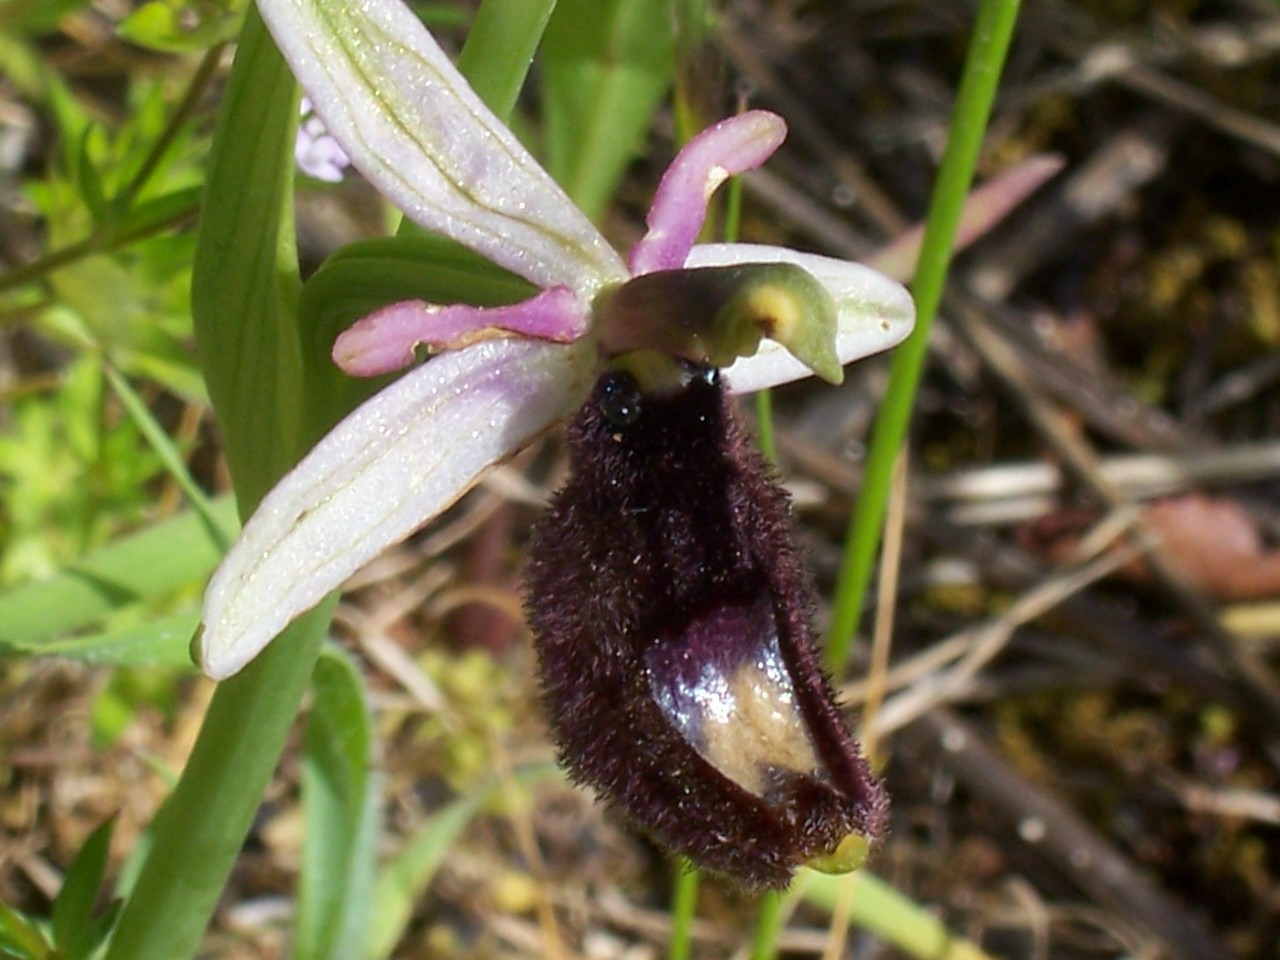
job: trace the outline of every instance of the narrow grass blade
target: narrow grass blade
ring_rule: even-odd
[[[390,957],[412,914],[414,905],[426,889],[455,841],[479,809],[501,789],[502,781],[495,779],[453,802],[433,815],[428,823],[379,874],[374,891],[369,943],[365,953],[366,960],[380,960]],[[542,765],[515,772],[515,780],[522,785],[562,776],[556,766]]]
[[[784,916],[784,903],[782,894],[770,892],[760,898],[756,912],[756,925],[751,948],[751,960],[773,960],[777,955],[777,941],[782,929]]]
[[[109,365],[104,368],[109,383],[131,418],[158,456],[169,474],[177,483],[198,517],[202,520],[211,539],[224,551],[235,537],[234,525],[224,522],[216,513],[211,499],[193,480],[180,453],[169,436],[157,422],[141,398],[123,376]]]
[[[163,666],[194,669],[189,652],[190,642],[199,621],[199,612],[193,611],[154,619],[140,625],[118,628],[74,637],[15,642],[0,636],[0,656],[59,657],[95,665],[140,667]]]
[[[103,931],[94,918],[94,910],[103,882],[115,820],[108,820],[91,833],[81,847],[66,874],[62,887],[54,901],[52,912],[52,929],[59,954],[71,960],[81,960],[88,955],[101,937]]]
[[[692,954],[692,928],[696,913],[701,874],[695,866],[683,856],[674,860],[674,889],[672,899],[672,931],[667,956],[668,960],[687,960]]]
[[[321,653],[312,682],[314,697],[309,715],[305,739],[302,776],[302,803],[304,819],[303,857],[294,948],[295,960],[345,960],[358,954],[369,915],[377,832],[378,796],[377,777],[373,774],[374,731],[360,673],[349,657],[335,646]]]

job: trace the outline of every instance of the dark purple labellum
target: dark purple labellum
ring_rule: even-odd
[[[833,857],[848,839],[873,843],[884,831],[888,800],[853,739],[818,664],[809,626],[811,587],[793,541],[789,500],[737,423],[716,370],[689,367],[690,383],[670,397],[644,396],[627,372],[606,372],[569,428],[572,474],[534,530],[527,575],[528,613],[536,639],[545,701],[562,759],[576,780],[592,786],[667,847],[750,888],[782,887],[800,865]]]

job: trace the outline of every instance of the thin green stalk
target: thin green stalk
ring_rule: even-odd
[[[176,210],[166,218],[147,222],[131,229],[122,230],[111,227],[96,229],[89,235],[0,276],[0,293],[26,285],[88,256],[111,251],[178,226],[191,219],[197,210],[194,199],[189,207]]]
[[[205,51],[200,63],[188,83],[181,100],[167,121],[160,135],[153,143],[147,155],[133,176],[112,202],[116,210],[126,211],[144,187],[183,127],[194,112],[220,63],[226,44],[219,43]]]
[[[852,875],[837,876],[808,871],[801,874],[802,900],[829,913],[835,922],[843,899],[849,909],[848,924],[877,936],[905,955],[923,960],[994,960],[976,945],[953,932],[924,905],[919,904],[900,893],[889,883],[864,869]]]
[[[129,415],[179,487],[195,512],[204,524],[209,536],[225,551],[236,535],[230,524],[224,528],[218,517],[214,502],[199,486],[191,476],[175,444],[125,377],[108,364],[104,364],[104,370],[108,381]]]
[[[752,946],[751,960],[773,960],[777,953],[777,943],[783,924],[784,914],[782,894],[771,892],[766,894],[760,899],[757,910],[757,924]]]
[[[827,651],[827,668],[837,676],[841,673],[862,612],[879,545],[895,458],[905,438],[935,316],[949,268],[953,242],[974,171],[1017,16],[1020,0],[981,0],[958,94],[947,146],[932,197],[917,272],[912,286],[917,312],[916,328],[906,342],[896,350],[892,360],[890,386],[877,418],[861,491],[849,525],[834,601]]]
[[[743,191],[741,177],[733,177],[725,188],[723,237],[726,242],[735,242],[739,239],[741,223],[742,195]]]
[[[672,928],[667,960],[687,960],[691,956],[692,938],[692,924],[695,917],[700,879],[700,872],[685,857],[677,857],[674,863],[674,885],[672,901]]]

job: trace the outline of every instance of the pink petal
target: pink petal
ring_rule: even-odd
[[[727,178],[757,168],[777,149],[786,136],[786,125],[780,117],[765,111],[751,111],[722,121],[697,135],[681,150],[664,175],[647,218],[648,232],[630,251],[630,268],[635,275],[684,266],[685,260],[705,220],[708,202],[715,191]]]
[[[437,306],[416,300],[393,303],[359,320],[336,339],[332,354],[335,363],[351,376],[370,377],[395,371],[411,364],[418,344],[425,344],[434,351],[456,350],[476,342],[515,333],[529,338],[565,343],[574,341],[586,330],[587,316],[573,291],[566,287],[554,287],[518,304],[486,308],[467,305]]]
[[[211,580],[206,596],[198,654],[203,671],[219,680],[236,673],[270,642],[286,625],[338,587],[362,565],[442,512],[472,487],[490,468],[506,459],[581,403],[592,383],[594,355],[577,347],[515,339],[490,341],[436,357],[375,395],[340,423],[264,498]]]

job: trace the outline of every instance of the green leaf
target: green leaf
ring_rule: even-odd
[[[138,202],[125,212],[114,226],[109,243],[126,242],[135,238],[151,234],[162,227],[179,221],[194,214],[198,208],[203,187],[189,187],[174,190],[157,197]]]
[[[497,116],[505,120],[509,118],[551,14],[556,5],[556,0],[486,0],[477,12],[465,46],[457,62],[458,69],[469,81],[473,89]]]
[[[18,960],[50,960],[53,950],[38,927],[0,900],[0,956],[18,958]]]
[[[199,623],[199,612],[193,611],[152,619],[145,623],[67,638],[13,641],[0,637],[0,656],[60,657],[95,665],[141,667],[159,666],[193,668],[189,650],[191,639]]]
[[[111,613],[140,602],[152,600],[206,578],[222,555],[222,549],[202,519],[190,511],[157,523],[102,547],[81,561],[51,577],[0,593],[0,638],[9,648],[34,653],[58,636],[99,622]],[[213,501],[213,517],[224,530],[235,523],[235,507],[228,496]]]
[[[249,17],[244,31],[262,29],[264,42],[246,47],[242,41],[236,56],[241,76],[253,76],[265,82],[231,84],[225,94],[215,138],[192,279],[192,314],[208,390],[219,424],[239,503],[244,516],[302,453],[298,430],[308,399],[302,395],[300,352],[295,323],[295,306],[300,285],[292,221],[293,152],[298,100],[297,86],[255,16]]]
[[[295,960],[335,960],[357,956],[369,915],[376,850],[378,801],[377,778],[372,775],[374,734],[361,676],[349,657],[337,647],[327,647],[317,662],[312,682],[314,696],[306,730],[302,776],[304,835],[294,954]]]
[[[103,945],[119,917],[123,908],[123,901],[118,899],[112,901],[98,916],[91,918],[89,925],[85,933],[84,940],[87,945],[83,952],[73,956],[86,959],[97,954],[98,948]]]
[[[627,164],[638,154],[655,111],[671,85],[674,67],[674,38],[668,0],[561,0],[547,29],[541,58],[548,169],[590,218],[599,219]]]
[[[501,780],[494,779],[469,794],[454,801],[431,816],[430,821],[379,873],[373,896],[373,913],[369,924],[370,938],[364,955],[367,960],[381,960],[390,956],[403,933],[415,906],[458,836],[477,812],[502,786]],[[521,784],[562,777],[563,773],[555,765],[545,764],[517,771],[513,780]]]
[[[97,165],[96,155],[103,152],[102,129],[95,125],[89,125],[84,130],[79,142],[76,155],[77,165],[77,180],[81,198],[96,224],[103,223],[109,216],[109,206],[106,200],[106,192]]]
[[[114,820],[108,820],[87,838],[67,871],[62,887],[53,903],[52,922],[54,940],[60,954],[68,960],[83,960],[94,948],[106,931],[93,919],[94,907],[103,883],[114,824]]]

